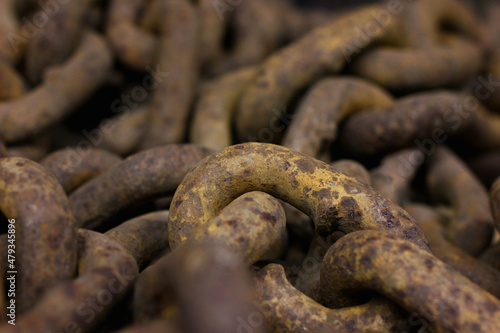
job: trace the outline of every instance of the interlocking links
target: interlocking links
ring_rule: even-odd
[[[431,49],[401,49],[385,48],[368,51],[355,60],[352,65],[353,74],[369,79],[394,92],[404,92],[435,88],[455,86],[463,83],[481,68],[481,50],[477,45],[465,39],[449,36],[445,36],[441,44]]]
[[[98,325],[109,313],[113,306],[118,303],[132,286],[138,274],[138,268],[132,256],[118,243],[101,234],[92,231],[79,229],[78,234],[78,254],[79,258],[78,271],[78,277],[71,281],[64,282],[50,290],[43,297],[33,309],[17,320],[15,326],[4,324],[0,327],[1,331],[7,333],[42,332],[63,332],[69,329],[74,330],[79,329],[82,333],[95,332]]]
[[[452,243],[472,256],[476,256],[489,246],[493,231],[493,218],[490,209],[488,193],[476,177],[458,157],[451,151],[444,147],[438,147],[434,153],[429,158],[429,166],[427,176],[427,182],[428,192],[434,199],[449,205],[453,208],[453,216],[446,230],[446,236]]]
[[[231,20],[232,24],[229,28],[233,30],[233,35],[231,48],[214,64],[215,66],[209,69],[211,74],[219,74],[242,67],[258,64],[270,53],[283,45],[285,41],[293,40],[310,28],[306,26],[306,16],[295,8],[290,1],[284,0],[254,0],[240,2],[237,7],[232,16],[227,15]]]
[[[171,143],[179,143],[184,141],[186,134],[187,123],[189,112],[194,96],[198,78],[200,64],[199,53],[199,24],[195,7],[187,0],[154,0],[159,3],[156,14],[160,35],[159,55],[157,68],[162,72],[167,72],[168,76],[155,88],[151,103],[149,128],[141,146],[144,149]]]
[[[500,271],[496,270],[490,266],[483,263],[458,248],[449,242],[445,237],[445,229],[441,225],[443,217],[434,210],[427,206],[419,204],[410,204],[403,206],[416,220],[422,229],[426,237],[429,242],[432,253],[438,258],[482,288],[498,298],[500,297]]]
[[[311,83],[320,75],[326,72],[338,72],[344,65],[347,59],[356,49],[345,47],[354,44],[360,37],[367,38],[364,29],[366,25],[374,22],[373,13],[383,7],[373,6],[351,12],[329,24],[318,28],[308,33],[300,39],[272,55],[260,65],[257,75],[241,98],[236,117],[236,127],[240,139],[247,140],[251,136],[257,136],[259,131],[270,126],[270,121],[275,117],[274,110],[278,109],[278,119],[283,112],[282,109],[297,92]],[[397,20],[392,20],[388,25],[377,25],[379,29],[371,34],[370,41],[375,41],[397,27]]]
[[[439,43],[444,26],[468,38],[479,40],[484,39],[484,27],[475,13],[462,2],[458,0],[443,0],[438,2],[430,0],[420,0],[409,4],[407,9],[403,14],[406,21],[408,44],[414,46],[422,48],[432,48],[434,44]]]
[[[168,211],[158,211],[139,216],[127,221],[112,229],[106,232],[105,235],[121,244],[135,259],[139,268],[141,269],[147,266],[153,259],[157,258],[160,254],[168,249],[168,229],[167,225],[168,219]]]
[[[337,230],[347,233],[362,229],[373,229],[387,231],[427,249],[427,245],[421,231],[411,218],[401,208],[377,193],[370,187],[332,169],[326,164],[313,158],[276,145],[256,143],[249,143],[229,147],[203,160],[185,177],[176,191],[171,205],[169,221],[170,247],[175,248],[191,237],[224,207],[240,195],[252,191],[264,191],[291,204],[311,217],[315,224],[317,230],[320,234],[327,235]]]
[[[323,237],[315,233],[309,245],[309,249],[297,273],[295,279],[295,274],[288,274],[288,279],[292,282],[293,286],[308,297],[312,297],[319,282],[321,265],[327,249],[344,234],[340,232],[337,232],[327,237]]]
[[[283,201],[282,202],[286,216],[286,226],[297,235],[306,239],[310,239],[314,234],[313,224],[310,217],[291,205]],[[336,171],[341,172],[350,177],[354,178],[360,182],[367,185],[372,185],[371,183],[370,174],[363,165],[353,160],[343,159],[345,160],[339,160],[331,163],[331,167]]]
[[[209,333],[236,332],[241,319],[246,318],[253,312],[254,308],[251,303],[253,291],[249,274],[237,255],[233,254],[231,250],[212,242],[198,241],[185,244],[146,269],[140,276],[134,288],[134,315],[136,320],[143,321],[161,316],[178,320],[184,332],[205,332]],[[256,327],[254,332],[263,332],[262,328]]]
[[[43,26],[38,27],[36,33],[27,41],[25,59],[25,73],[31,82],[37,83],[42,79],[44,71],[51,66],[64,62],[70,55],[73,50],[77,46],[82,35],[85,20],[92,3],[98,0],[69,0],[59,7]],[[35,14],[46,15],[44,7],[40,12]]]
[[[250,265],[260,260],[278,259],[284,251],[287,244],[287,236],[285,226],[285,213],[279,201],[266,193],[258,192],[250,192],[244,194],[233,201],[223,209],[193,236],[193,240],[209,240],[223,244],[242,260],[246,264]]]
[[[60,281],[74,276],[76,265],[77,255],[75,222],[64,191],[56,179],[40,165],[24,158],[9,157],[0,159],[0,208],[3,214],[9,219],[16,219],[16,258],[19,272],[18,287],[16,302],[19,313],[25,312],[35,305],[42,293]]]
[[[419,314],[438,332],[494,332],[500,325],[500,301],[432,255],[409,242],[379,231],[367,230],[352,233],[345,236],[338,241],[327,251],[321,272],[320,289],[317,296],[326,304],[336,308],[355,305],[363,301],[362,291],[372,290],[389,298],[407,310]]]
[[[232,144],[233,140],[232,136],[232,127],[233,115],[239,99],[250,81],[255,75],[256,71],[256,67],[248,67],[225,74],[206,84],[202,89],[196,106],[193,120],[190,132],[192,142],[216,150],[220,150]]]
[[[26,91],[26,86],[22,77],[11,65],[1,60],[0,61],[0,101],[5,100],[14,99],[19,97],[23,95]]]
[[[348,332],[402,332],[409,329],[409,324],[404,312],[391,302],[379,298],[362,305],[338,309],[330,309],[321,305],[294,288],[287,279],[283,267],[276,264],[269,264],[260,270],[255,276],[254,280],[260,304],[260,309],[266,320],[266,326],[270,332],[288,333],[309,332],[321,333]]]
[[[461,117],[460,110],[455,106],[463,104],[463,95],[449,91],[436,91],[419,93],[404,97],[396,101],[393,105],[386,108],[378,108],[355,114],[348,118],[340,133],[339,138],[344,148],[353,154],[362,155],[368,155],[389,152],[412,144],[418,139],[435,138],[439,142],[448,135],[452,135],[466,131],[475,120],[474,113],[466,117]]]
[[[47,156],[39,163],[54,174],[61,184],[66,193],[69,193],[89,180],[99,175],[114,165],[119,163],[123,160],[118,156],[105,150],[95,149],[86,150],[82,155],[76,148],[66,148],[53,152]]]
[[[403,92],[460,85],[480,70],[482,59],[482,52],[480,45],[467,37],[476,39],[482,37],[484,33],[479,20],[458,0],[450,0],[440,1],[424,0],[406,4],[402,17],[404,28],[401,29],[394,46],[383,46],[367,51],[354,60],[351,68],[354,73],[378,83],[392,91]],[[442,29],[442,25],[447,25],[459,31],[460,35],[447,33]]]
[[[148,1],[144,0],[110,0],[108,19],[106,26],[106,34],[117,57],[128,66],[136,70],[144,71],[148,66],[152,66],[157,59],[158,55],[159,42],[153,34],[136,25],[139,13],[147,5]]]
[[[100,86],[105,79],[112,62],[111,53],[103,39],[94,33],[90,32],[85,32],[81,42],[73,55],[62,65],[47,70],[43,84],[21,97],[13,100],[0,103],[0,130],[4,139],[8,142],[16,141],[30,137],[41,132],[59,120],[86,99],[94,90]]]
[[[338,124],[349,115],[366,109],[390,107],[393,103],[393,98],[380,87],[365,80],[352,77],[339,77],[337,78],[327,78],[320,81],[313,86],[302,99],[295,113],[292,121],[283,140],[282,145],[311,156],[317,156],[321,150],[327,147],[336,139]]]
[[[146,150],[130,156],[122,162],[115,165],[77,189],[69,197],[72,210],[75,216],[77,226],[90,229],[97,228],[104,222],[125,207],[168,194],[174,192],[188,171],[192,169],[199,161],[210,153],[208,149],[192,145],[167,145],[167,146]]]
[[[492,184],[490,194],[491,204],[491,210],[493,214],[496,230],[500,232],[500,178],[496,178],[498,179]]]
[[[371,176],[372,185],[377,192],[383,195],[399,205],[402,205],[410,199],[411,185],[420,165],[425,161],[421,151],[414,149],[406,149],[388,155],[384,157],[379,167],[372,170],[370,174]],[[419,163],[412,163],[415,161]]]

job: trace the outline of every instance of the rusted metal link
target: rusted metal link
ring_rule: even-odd
[[[170,247],[175,248],[191,237],[224,207],[240,195],[252,191],[264,191],[291,204],[311,217],[315,224],[316,231],[325,236],[337,230],[347,233],[362,229],[374,229],[388,232],[415,243],[423,249],[427,249],[427,243],[419,228],[404,210],[376,192],[370,187],[334,170],[326,164],[311,157],[293,151],[287,148],[270,144],[249,143],[229,147],[203,160],[185,177],[175,192],[170,211],[169,224]]]
[[[135,24],[141,11],[146,7],[147,0],[111,0],[107,19],[106,30],[106,34],[117,57],[128,66],[136,70],[145,71],[148,66],[152,66],[157,60],[159,46],[159,42],[155,36],[150,32]]]
[[[85,32],[82,40],[76,51],[69,60],[60,66],[53,67],[46,72],[44,82],[37,88],[17,99],[0,103],[0,130],[7,143],[25,139],[41,132],[59,120],[87,98],[104,80],[111,65],[111,53],[103,39],[94,33],[90,32]]]
[[[406,8],[403,13],[407,28],[405,37],[410,45],[414,47],[425,48],[432,48],[435,44],[440,42],[441,35],[445,27],[473,40],[481,40],[486,37],[483,25],[479,17],[462,2],[458,0],[445,0],[437,2],[430,0],[421,0],[410,4]]]
[[[29,159],[33,161],[39,161],[48,154],[48,148],[42,144],[42,145],[35,143],[36,144],[31,144],[15,146],[11,146],[7,147],[7,156],[12,157],[20,157]]]
[[[292,5],[290,1],[282,0],[252,0],[254,1],[241,2],[234,11],[233,15],[226,14],[231,23],[229,27],[234,34],[231,49],[224,53],[209,71],[210,74],[220,74],[228,71],[247,66],[257,64],[272,52],[281,47],[284,41],[293,40],[300,36],[310,28],[307,23],[307,16],[301,13]]]
[[[462,105],[464,96],[450,91],[436,91],[419,93],[403,97],[389,107],[370,110],[353,115],[349,117],[340,132],[339,138],[344,148],[353,154],[362,155],[369,155],[388,152],[414,144],[416,140],[432,138],[439,143],[444,142],[448,135],[452,135],[466,131],[475,120],[474,113],[470,114],[466,117],[461,117],[460,110],[456,105]]]
[[[139,216],[123,223],[116,227],[106,232],[105,235],[121,244],[133,256],[137,263],[139,269],[145,268],[152,260],[156,258],[162,253],[168,250],[168,211],[158,211]]]
[[[321,305],[294,288],[287,279],[283,267],[276,264],[269,264],[263,268],[256,274],[254,279],[260,304],[260,309],[266,320],[266,325],[269,332],[281,332],[286,333],[310,331],[319,333],[338,332],[401,332],[408,330],[410,326],[404,312],[397,306],[392,303],[379,298],[362,305],[338,309],[330,309]]]
[[[362,291],[372,290],[389,298],[410,312],[414,312],[423,318],[428,325],[437,331],[448,332],[491,332],[500,326],[500,301],[429,253],[406,241],[384,232],[369,230],[350,233],[340,239],[327,251],[321,272],[320,287],[317,296],[324,304],[337,308],[356,305],[363,301]]]
[[[447,264],[452,268],[496,297],[500,298],[500,271],[496,270],[489,265],[485,264],[461,250],[449,242],[445,236],[445,228],[441,225],[443,218],[439,213],[430,207],[420,204],[409,204],[404,207],[417,222],[420,226],[429,242],[432,253],[438,258]]]
[[[69,199],[76,221],[77,226],[91,229],[99,227],[104,222],[125,207],[168,194],[174,192],[188,171],[194,167],[201,159],[210,154],[211,150],[193,145],[168,145],[163,147],[150,149],[130,156],[122,162],[113,166],[103,173],[80,187],[70,195]]]
[[[222,42],[224,38],[226,24],[224,23],[224,19],[216,9],[216,4],[210,0],[197,0],[200,35],[200,49],[204,51],[201,54],[202,64],[206,66],[211,66],[215,61],[221,57],[222,49]]]
[[[14,0],[5,0],[0,2],[0,61],[5,61],[10,64],[15,64],[24,55],[25,44],[18,41],[20,35],[21,23],[18,16],[19,9],[23,6],[26,1]]]
[[[20,315],[34,306],[43,292],[63,280],[73,277],[76,269],[77,251],[75,222],[64,191],[56,179],[40,165],[27,159],[14,157],[0,158],[0,208],[3,214],[9,219],[15,219],[17,259],[19,266],[18,292],[16,296],[17,311]]]
[[[233,143],[232,130],[233,115],[240,97],[242,93],[256,73],[256,67],[248,67],[225,74],[210,82],[204,85],[201,91],[195,110],[190,132],[191,140],[194,144],[199,144],[217,151],[225,148]]]
[[[61,332],[69,330],[80,330],[80,332],[95,332],[97,326],[107,315],[112,307],[120,301],[127,292],[131,289],[138,274],[138,269],[134,259],[120,244],[101,234],[92,231],[79,229],[78,234],[78,253],[79,258],[78,271],[78,277],[71,281],[64,282],[48,291],[34,308],[16,321],[16,325],[1,324],[0,328],[2,332],[10,333],[35,332]]]
[[[83,155],[77,148],[66,148],[54,152],[45,157],[40,163],[48,170],[54,174],[61,184],[66,193],[69,193],[91,179],[99,175],[114,165],[119,163],[123,160],[118,156],[105,150],[95,149],[84,150]]]
[[[182,143],[186,136],[187,122],[190,108],[192,104],[198,79],[200,65],[199,52],[199,24],[195,7],[187,0],[155,0],[159,3],[156,13],[156,19],[159,25],[160,37],[158,67],[159,71],[168,73],[168,77],[161,79],[163,81],[157,83],[151,102],[149,127],[141,144],[142,149],[149,148],[171,143]]]
[[[158,12],[164,4],[164,0],[156,1],[133,0],[129,1],[112,1],[107,22],[106,32],[119,59],[128,66],[139,71],[144,71],[157,63],[161,46],[161,42],[155,34],[164,19],[158,21]],[[199,23],[199,47],[203,52],[200,56],[203,64],[210,64],[221,56],[225,24],[220,17],[215,3],[207,0],[200,0],[192,6],[197,12]],[[175,30],[179,29],[177,24],[172,26]]]
[[[26,86],[23,77],[9,64],[1,60],[0,61],[0,101],[18,98],[23,95],[26,91]]]
[[[78,45],[84,29],[84,22],[92,3],[98,0],[70,0],[60,5],[56,11],[48,18],[48,22],[38,27],[36,33],[27,41],[25,59],[25,72],[30,81],[37,84],[42,78],[45,70],[50,67],[64,62]],[[47,15],[43,7],[38,14],[43,15]]]
[[[285,227],[286,220],[284,211],[279,201],[266,193],[258,192],[250,192],[244,194],[233,201],[223,209],[193,236],[193,240],[209,240],[223,244],[235,254],[246,264],[250,265],[260,260],[278,259],[283,252],[287,244],[287,237]]]
[[[423,163],[425,158],[422,152],[416,149],[405,149],[392,154],[387,155],[382,161],[379,167],[372,170],[370,174],[371,176],[372,185],[377,192],[383,195],[399,205],[402,205],[410,200],[411,184],[419,168]]]
[[[493,218],[491,213],[488,194],[485,188],[466,166],[455,154],[445,147],[438,147],[434,153],[428,159],[429,167],[427,175],[427,185],[429,194],[436,200],[448,204],[453,208],[454,214],[446,230],[446,236],[452,243],[472,256],[476,256],[490,245],[493,232]]]
[[[298,91],[313,83],[319,76],[327,72],[337,72],[343,68],[347,60],[357,49],[352,46],[360,37],[366,37],[363,30],[369,22],[373,22],[372,12],[383,8],[378,6],[371,6],[351,12],[329,24],[318,28],[308,33],[303,37],[269,57],[259,67],[257,75],[246,90],[241,99],[236,114],[236,127],[240,139],[248,141],[250,137],[258,137],[259,130],[269,127],[273,117],[279,119],[283,113],[282,109]],[[370,37],[368,43],[378,40],[391,33],[399,26],[397,20],[393,20],[387,25],[380,25],[380,29]]]
[[[207,241],[198,241],[185,244],[146,269],[140,276],[134,288],[134,316],[137,321],[142,322],[161,316],[178,321],[184,332],[205,332],[209,333],[230,332],[236,332],[240,322],[237,318],[247,318],[255,309],[251,304],[253,292],[250,275],[238,256],[228,249],[220,244]],[[256,326],[254,332],[263,332],[262,328]]]
[[[312,87],[302,99],[295,113],[292,121],[283,140],[282,145],[311,156],[317,157],[320,152],[327,147],[336,139],[338,124],[349,115],[366,109],[390,107],[393,103],[393,98],[383,89],[365,80],[352,77],[336,77],[321,80]]]
[[[130,111],[116,116],[109,119],[107,126],[111,130],[107,131],[103,131],[102,142],[99,147],[115,153],[121,156],[126,156],[135,151],[144,137],[149,124],[149,105],[144,105]]]
[[[477,40],[484,37],[484,30],[479,19],[466,8],[459,0],[447,0],[438,2],[427,0],[412,3],[406,3],[407,8],[403,8],[402,19],[404,26],[393,42],[393,46],[382,46],[366,52],[354,60],[351,69],[357,75],[367,78],[378,83],[392,91],[405,92],[423,89],[448,87],[462,84],[479,70],[482,62],[482,50]],[[451,34],[443,31],[443,25],[451,27],[461,34]]]
[[[384,48],[367,51],[354,61],[351,68],[353,73],[373,81],[393,92],[408,92],[434,88],[454,87],[465,83],[470,78],[479,71],[482,59],[481,50],[478,45],[465,39],[451,36],[445,36],[440,44],[430,49],[404,49]]]

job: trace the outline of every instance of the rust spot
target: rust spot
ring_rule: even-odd
[[[359,206],[355,199],[351,197],[345,197],[341,199],[340,204],[342,208],[346,213],[345,216],[349,218],[350,221],[354,221],[362,216]]]
[[[360,259],[360,263],[366,268],[372,268],[373,266],[372,260],[370,254],[365,254],[367,255],[363,255]]]
[[[237,221],[235,220],[229,220],[224,222],[226,223],[226,224],[234,228],[235,226],[236,228]]]
[[[273,215],[267,212],[261,212],[259,215],[265,220],[271,222],[272,225],[275,225],[276,223],[276,217]]]
[[[302,158],[295,162],[295,163],[300,171],[306,173],[310,173],[310,174],[314,173],[316,166],[312,163],[311,159],[306,158]]]

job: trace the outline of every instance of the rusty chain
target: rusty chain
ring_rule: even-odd
[[[257,333],[274,332],[494,332],[500,329],[500,4],[485,0],[479,11],[462,0],[421,0],[363,1],[364,5],[332,8],[300,5],[293,0],[24,0],[0,0],[0,212],[0,332],[122,332]]]

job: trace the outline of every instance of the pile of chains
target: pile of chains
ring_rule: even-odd
[[[459,0],[393,0],[376,4],[331,10],[299,7],[287,0],[0,0],[0,211],[0,333],[123,332],[263,333],[268,332],[496,332],[500,331],[500,99],[500,3],[486,3],[480,13]]]

